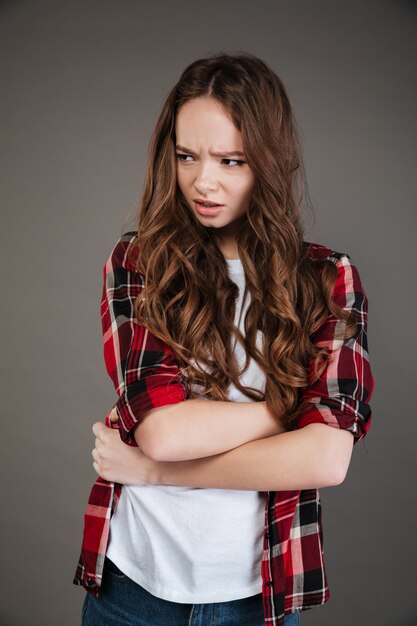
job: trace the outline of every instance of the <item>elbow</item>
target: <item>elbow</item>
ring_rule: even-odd
[[[315,467],[309,471],[307,476],[303,483],[302,488],[319,488],[334,487],[340,485],[344,480],[346,476],[346,472],[341,467],[325,465],[322,460],[319,467]]]
[[[155,439],[148,441],[142,450],[147,457],[156,462],[170,461],[176,459],[170,458],[172,457],[166,449],[162,444],[156,437]]]
[[[347,475],[350,463],[352,452],[353,435],[346,435],[346,443],[342,446],[339,445],[329,451],[327,467],[327,473],[328,477],[326,486],[337,486],[343,483]]]
[[[135,437],[137,443],[144,455],[148,458],[154,461],[158,461],[158,452],[155,448],[153,441],[148,437],[138,436],[140,437]],[[138,431],[140,428],[135,429]]]
[[[146,457],[156,462],[168,461],[173,460],[167,444],[167,437],[161,421],[156,414],[149,419],[145,418],[141,424],[135,429],[135,438],[136,442]]]
[[[321,461],[320,467],[316,470],[314,480],[313,478],[314,486],[317,488],[334,487],[342,484],[346,477],[348,468],[342,465],[336,464],[326,464]]]
[[[311,424],[305,427],[310,430],[314,439],[314,445],[310,448],[313,479],[316,483],[316,487],[333,487],[342,484],[346,478],[352,454],[354,437],[352,433],[347,430],[333,428],[323,424]]]
[[[337,486],[343,483],[346,477],[348,469],[348,466],[342,465],[338,465],[332,469],[332,472],[330,476],[331,480],[330,480],[328,485],[325,486]]]
[[[155,462],[172,462],[186,460],[193,457],[189,457],[184,455],[183,451],[174,447],[172,440],[166,432],[163,436],[155,436],[148,444],[147,451],[143,453]]]

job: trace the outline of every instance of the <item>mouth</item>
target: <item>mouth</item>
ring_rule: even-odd
[[[213,216],[219,213],[222,208],[223,208],[223,205],[210,203],[204,203],[204,204],[200,202],[194,201],[195,207],[197,212],[202,215],[207,216]]]

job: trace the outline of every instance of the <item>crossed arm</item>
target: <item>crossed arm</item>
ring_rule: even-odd
[[[99,422],[92,427],[97,436],[93,455],[96,471],[104,478],[125,484],[159,484],[208,488],[268,491],[316,488],[337,485],[345,478],[352,454],[353,436],[351,432],[319,423],[310,424],[299,430],[286,432],[281,423],[276,423],[267,410],[264,402],[245,403],[198,400],[188,400],[150,411],[134,432],[138,447],[128,446],[121,441],[117,431],[105,427]]]
[[[181,402],[154,409],[146,413],[143,419],[134,430],[134,437],[137,444],[147,456],[156,461],[179,461],[211,456],[222,452],[226,452],[250,441],[264,438],[286,432],[280,420],[276,420],[267,409],[266,402],[237,402],[213,401],[202,399],[188,399]]]
[[[104,282],[101,309],[106,367],[119,397],[115,407],[114,421],[118,422],[119,432],[99,422],[93,425],[96,440],[94,469],[105,479],[124,484],[152,483],[233,489],[284,490],[336,485],[343,481],[349,465],[353,444],[365,436],[371,421],[371,411],[368,403],[373,391],[373,379],[368,358],[366,329],[367,299],[357,271],[347,255],[339,255],[336,264],[338,276],[333,295],[336,302],[346,310],[355,311],[359,328],[355,337],[345,341],[335,340],[336,321],[331,315],[314,336],[315,344],[330,348],[330,361],[326,371],[312,387],[303,391],[303,397],[310,402],[310,407],[297,422],[298,429],[288,433],[268,412],[264,402],[223,402],[204,400],[188,400],[185,385],[171,349],[137,323],[133,303],[142,288],[141,279],[130,262],[126,252],[132,234],[127,234],[119,241],[104,267]]]

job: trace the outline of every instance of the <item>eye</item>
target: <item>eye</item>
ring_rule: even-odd
[[[181,161],[185,162],[189,162],[184,160],[188,157],[192,158],[191,156],[186,154],[176,153],[176,158]]]
[[[223,159],[223,161],[226,161],[230,163],[234,163],[238,165],[236,166],[242,166],[244,163],[244,161],[237,160],[231,159]],[[230,165],[227,167],[232,167],[232,165]]]
[[[225,158],[224,159],[223,157],[222,162],[226,162],[226,167],[230,168],[234,167],[238,167],[243,166],[245,162],[244,161]],[[183,153],[176,153],[176,159],[183,162],[184,163],[188,163],[192,162],[190,161],[185,160],[188,158],[193,159],[192,155],[188,155]]]

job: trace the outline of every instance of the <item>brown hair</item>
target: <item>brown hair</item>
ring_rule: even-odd
[[[232,54],[221,53],[192,62],[184,71],[166,99],[150,141],[145,179],[138,213],[138,236],[133,242],[136,269],[143,275],[144,286],[135,302],[136,319],[172,349],[187,383],[201,386],[201,391],[193,393],[189,386],[190,396],[227,401],[227,388],[230,383],[253,400],[266,400],[269,411],[290,429],[303,408],[299,398],[299,389],[311,386],[327,366],[328,351],[313,344],[312,335],[330,314],[345,322],[342,339],[354,336],[356,328],[355,318],[336,305],[332,298],[332,290],[338,273],[332,261],[314,262],[308,255],[308,244],[304,242],[300,206],[306,184],[305,175],[294,118],[284,85],[278,77],[263,61],[248,53]],[[241,134],[246,160],[256,177],[252,200],[237,240],[238,249],[251,299],[245,322],[245,337],[234,325],[235,300],[239,289],[228,277],[226,261],[216,242],[214,229],[205,228],[196,218],[176,183],[175,128],[176,113],[185,102],[201,96],[208,96],[217,100],[228,111]],[[245,372],[251,356],[266,373],[265,394],[240,384],[238,364],[231,348],[232,335],[242,343],[246,352]],[[257,330],[263,331],[264,341],[262,352],[256,346]],[[314,365],[313,371],[308,367],[312,358]]]

